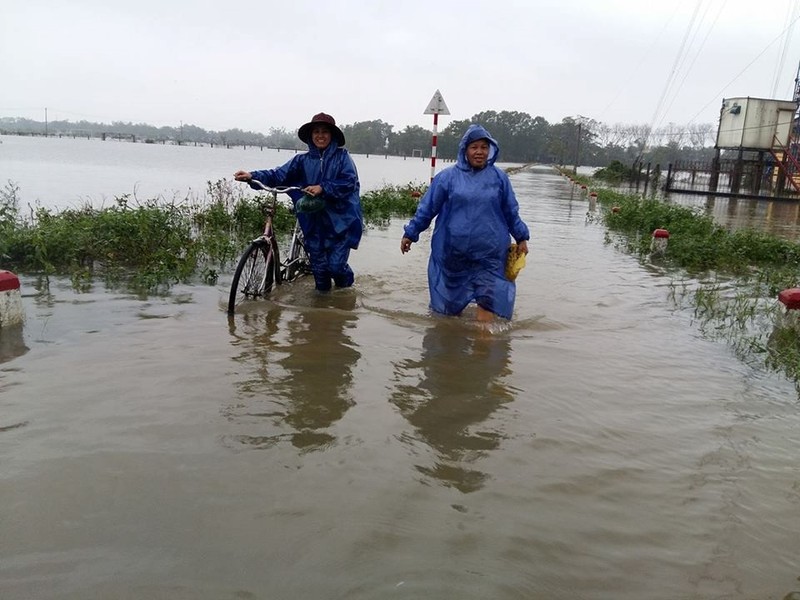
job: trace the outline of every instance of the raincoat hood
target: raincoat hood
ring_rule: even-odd
[[[460,141],[457,161],[456,166],[460,169],[468,171],[472,169],[466,157],[466,150],[468,145],[473,142],[480,139],[486,139],[489,143],[490,148],[486,166],[492,166],[496,161],[499,154],[499,147],[496,141],[485,128],[477,124],[471,124]]]

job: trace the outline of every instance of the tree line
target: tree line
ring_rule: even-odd
[[[501,149],[500,160],[504,162],[560,164],[603,167],[614,161],[630,164],[643,161],[664,165],[677,160],[710,160],[713,156],[714,128],[711,124],[669,125],[657,129],[646,125],[607,124],[581,116],[564,118],[561,122],[552,124],[540,116],[533,117],[524,111],[489,111],[477,113],[468,119],[451,121],[437,136],[437,156],[446,159],[456,159],[461,137],[471,123],[481,123],[497,140]],[[53,121],[48,123],[22,118],[1,117],[0,134],[80,136],[97,137],[103,134],[134,137],[139,141],[153,143],[259,146],[273,148],[304,150],[306,146],[297,138],[296,132],[273,127],[265,134],[236,128],[223,131],[209,131],[194,125],[181,125],[177,127],[157,127],[143,123],[115,121],[109,124],[80,121]],[[407,126],[399,131],[381,119],[342,125],[348,148],[353,154],[385,154],[395,156],[431,156],[432,131],[418,126]]]

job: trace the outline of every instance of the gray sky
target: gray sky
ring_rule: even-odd
[[[409,124],[432,128],[432,116],[421,114],[438,88],[452,113],[439,118],[439,130],[455,119],[466,119],[483,110],[521,111],[558,123],[565,117],[581,116],[612,124],[716,123],[722,98],[745,97],[791,99],[800,58],[800,0],[753,2],[749,0],[483,0],[315,0],[239,0],[232,2],[204,0],[1,0],[0,5],[0,116],[24,117],[51,120],[128,121],[173,126],[192,124],[209,130],[239,129],[266,132],[273,126],[294,130],[320,110],[333,114],[341,125],[380,118],[399,131]]]

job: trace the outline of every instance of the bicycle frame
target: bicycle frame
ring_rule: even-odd
[[[266,298],[275,285],[294,280],[301,274],[309,271],[310,267],[305,248],[302,231],[296,219],[290,243],[287,261],[280,261],[280,252],[274,230],[273,221],[276,211],[278,194],[301,189],[297,187],[268,187],[257,181],[253,180],[262,189],[272,195],[265,209],[265,222],[262,234],[251,241],[240,258],[234,273],[228,303],[228,314],[233,315],[237,304],[245,299]]]
[[[282,187],[272,188],[268,187],[256,180],[251,180],[254,182],[263,190],[270,193],[272,199],[265,209],[265,223],[263,233],[257,239],[264,239],[268,240],[272,239],[274,235],[273,224],[273,220],[277,205],[277,199],[278,193],[287,193],[293,190],[298,190],[301,188],[295,187]]]
[[[289,246],[289,255],[286,261],[281,261],[279,265],[280,272],[277,282],[278,286],[285,281],[292,281],[303,271],[307,261],[303,234],[298,221],[296,219]],[[252,180],[263,190],[271,193],[271,201],[265,211],[266,215],[263,234],[256,240],[262,240],[269,244],[274,237],[273,220],[276,210],[278,193],[285,193],[303,189],[299,187],[268,187],[256,180]]]

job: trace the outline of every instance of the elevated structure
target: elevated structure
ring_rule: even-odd
[[[677,161],[669,165],[664,191],[671,192],[706,194],[739,197],[797,200],[800,194],[800,75],[799,64],[792,100],[745,97],[723,98],[715,144],[715,154],[712,161]]]
[[[723,98],[715,147],[716,151],[709,181],[709,191],[714,192],[718,191],[721,161],[720,154],[723,150],[736,153],[727,177],[731,193],[735,195],[739,193],[743,183],[743,179],[747,179],[746,186],[752,193],[759,194],[763,186],[781,195],[786,191],[800,194],[800,169],[793,139],[793,133],[798,104],[797,99],[785,100],[745,97]]]
[[[715,148],[726,149],[762,151],[788,148],[795,114],[798,106],[795,101],[741,97],[723,100]]]

